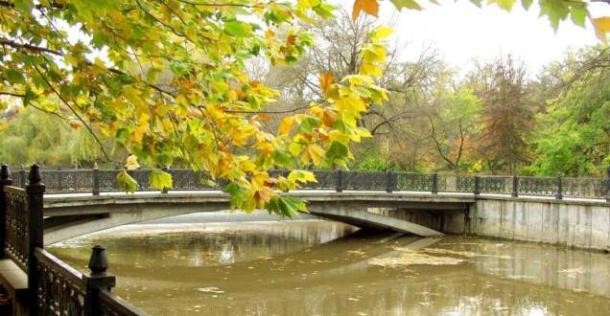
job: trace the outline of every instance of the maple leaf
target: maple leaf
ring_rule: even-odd
[[[362,11],[363,11],[368,14],[377,17],[378,15],[379,5],[377,0],[355,0],[353,7],[352,16],[352,20],[356,20]]]
[[[325,95],[327,93],[333,83],[334,79],[332,73],[329,71],[321,73],[320,74],[319,78],[320,84],[320,86]]]

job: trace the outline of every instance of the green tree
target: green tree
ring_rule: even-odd
[[[476,159],[472,156],[475,152],[474,144],[477,140],[481,128],[480,124],[481,102],[471,89],[462,88],[454,92],[449,93],[445,92],[437,97],[435,101],[436,105],[433,112],[427,115],[429,126],[429,134],[437,154],[443,161],[447,169],[455,171],[466,170],[471,166],[464,161],[472,162]]]
[[[552,176],[560,174],[575,176],[604,176],[606,168],[610,165],[610,49],[597,47],[588,49],[575,54],[571,54],[563,61],[550,66],[561,92],[558,96],[550,101],[546,112],[537,116],[538,126],[535,134],[534,143],[535,158],[530,169],[533,173]]]
[[[78,127],[74,128],[69,126],[64,119],[42,112],[31,107],[23,109],[18,115],[14,110],[4,113],[3,119],[8,121],[6,128],[0,132],[0,161],[15,166],[37,162],[45,166],[62,167],[68,167],[76,165],[89,165],[94,161],[102,161],[103,157],[98,145],[92,140],[90,135]]]

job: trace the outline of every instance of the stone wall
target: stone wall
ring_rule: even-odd
[[[476,235],[502,238],[506,239],[538,242],[596,250],[610,251],[610,204],[575,201],[542,200],[500,198],[496,199],[479,199],[472,205],[469,216],[469,224],[467,228],[469,232]]]

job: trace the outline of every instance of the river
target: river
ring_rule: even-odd
[[[111,272],[118,276],[115,293],[152,315],[487,315],[610,315],[610,255],[534,244],[458,236],[450,236],[438,239],[425,239],[391,233],[367,232],[339,223],[307,218],[296,220],[277,221],[261,216],[248,218],[227,214],[215,214],[121,227],[52,245],[47,249],[76,268],[85,271],[91,246],[99,243],[107,248]]]

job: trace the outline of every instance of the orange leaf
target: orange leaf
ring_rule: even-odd
[[[334,79],[332,74],[330,71],[326,71],[328,72],[320,73],[319,79],[320,83],[320,86],[322,90],[325,94],[333,83]]]
[[[281,135],[287,135],[290,131],[291,130],[293,125],[294,125],[294,117],[289,116],[282,119],[278,128],[278,134]]]
[[[79,129],[82,125],[80,121],[74,120],[70,120],[69,123],[70,127],[74,129]]]
[[[296,43],[296,39],[297,39],[296,35],[292,35],[292,34],[288,36],[286,42],[290,45],[294,45]]]
[[[355,0],[353,8],[352,17],[353,20],[356,20],[360,14],[361,10],[368,14],[377,17],[378,15],[379,5],[377,1],[378,0]]]
[[[610,17],[602,17],[598,18],[593,18],[592,21],[596,31],[597,36],[603,41],[607,41],[607,33],[610,33]]]

